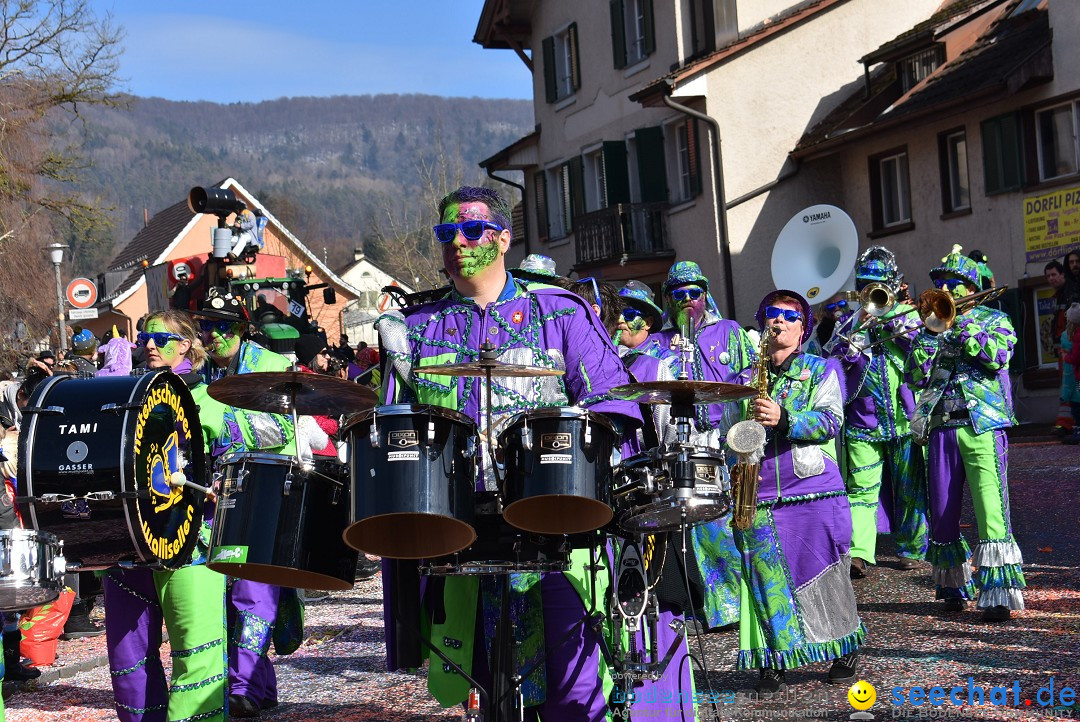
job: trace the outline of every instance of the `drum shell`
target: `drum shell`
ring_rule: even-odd
[[[471,545],[477,536],[473,528],[476,485],[476,451],[478,447],[475,426],[469,418],[452,410],[434,406],[404,404],[378,407],[353,421],[347,428],[350,454],[352,514],[344,540],[354,548],[388,558],[411,559],[435,557],[454,553]],[[377,430],[377,445],[372,444],[372,424]]]
[[[0,530],[0,611],[15,611],[29,609],[56,600],[63,589],[65,568],[62,550],[54,534],[29,529]]]
[[[174,569],[189,563],[203,518],[205,495],[190,488],[171,489],[164,495],[151,490],[150,469],[154,457],[164,459],[169,436],[174,432],[186,479],[205,483],[204,445],[197,407],[184,381],[167,370],[136,375],[89,378],[56,375],[38,385],[24,412],[19,441],[19,505],[24,520],[34,528],[51,532],[64,542],[69,568],[84,570],[104,569],[122,562]],[[112,499],[89,499],[90,519],[65,519],[57,502],[42,502],[43,495],[83,497],[92,493],[104,493]]]
[[[708,448],[698,448],[689,455],[694,481],[693,490],[680,490],[673,488],[672,479],[674,473],[676,452],[670,452],[658,459],[649,454],[640,454],[624,460],[616,474],[622,478],[620,483],[632,481],[636,472],[649,469],[659,481],[657,493],[649,494],[639,491],[632,492],[616,500],[616,511],[620,528],[631,534],[654,533],[677,530],[684,524],[691,527],[719,519],[730,511],[730,479],[724,457]]]
[[[500,436],[499,443],[505,462],[505,474],[502,487],[504,515],[513,526],[538,534],[576,534],[596,530],[607,524],[612,518],[611,501],[612,455],[617,438],[613,426],[602,417],[581,409],[570,407],[534,410],[515,416]]]
[[[346,526],[350,509],[346,467],[335,460],[317,460],[300,466],[292,456],[258,453],[240,453],[228,457],[223,464],[222,490],[215,513],[208,567],[221,573],[248,580],[288,587],[331,590],[346,590],[354,585],[358,554],[343,543],[341,536]]]

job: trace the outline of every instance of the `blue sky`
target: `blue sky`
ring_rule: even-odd
[[[228,0],[221,2],[197,2],[170,0],[91,0],[98,14],[111,11],[115,21],[126,29],[120,73],[120,90],[142,96],[222,102],[255,102],[283,97],[410,93],[473,97],[531,98],[531,74],[512,50],[486,50],[472,42],[483,0]]]

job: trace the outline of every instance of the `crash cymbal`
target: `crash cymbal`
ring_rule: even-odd
[[[493,377],[527,377],[556,376],[565,374],[563,370],[523,365],[503,363],[493,359],[481,359],[477,361],[419,368],[413,369],[417,373],[428,375],[438,375],[462,377],[487,377],[489,373]]]
[[[377,395],[371,388],[344,380],[319,374],[299,372],[257,372],[227,376],[209,385],[208,392],[211,397],[230,406],[259,411],[287,414],[292,414],[292,402],[295,398],[296,413],[303,415],[321,415],[334,416],[368,410],[377,405]]]
[[[613,388],[609,393],[616,398],[646,404],[711,404],[731,402],[755,396],[758,390],[748,385],[720,382],[681,380],[667,380],[642,383],[629,384]]]

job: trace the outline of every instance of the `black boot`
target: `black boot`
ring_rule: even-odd
[[[65,625],[61,639],[67,640],[98,636],[105,633],[105,628],[92,622],[89,617],[90,605],[84,600],[78,600],[73,605],[68,619]]]
[[[40,677],[41,673],[38,669],[22,665],[20,647],[22,635],[19,630],[3,633],[3,645],[5,668],[4,681],[21,682],[32,680]]]
[[[252,700],[247,697],[242,695],[230,694],[228,698],[229,710],[229,716],[239,718],[249,718],[258,717],[261,710]]]
[[[372,560],[361,554],[358,562],[356,574],[356,581],[362,581],[367,580],[372,578],[382,570],[381,561]]]

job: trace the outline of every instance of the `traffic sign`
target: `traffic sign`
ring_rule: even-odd
[[[95,308],[88,308],[84,309],[71,309],[68,314],[70,320],[79,320],[94,319],[99,317],[98,310]]]
[[[85,278],[75,278],[67,286],[66,294],[68,302],[73,308],[80,309],[85,309],[94,305],[97,301],[98,294],[95,283],[89,279]]]

